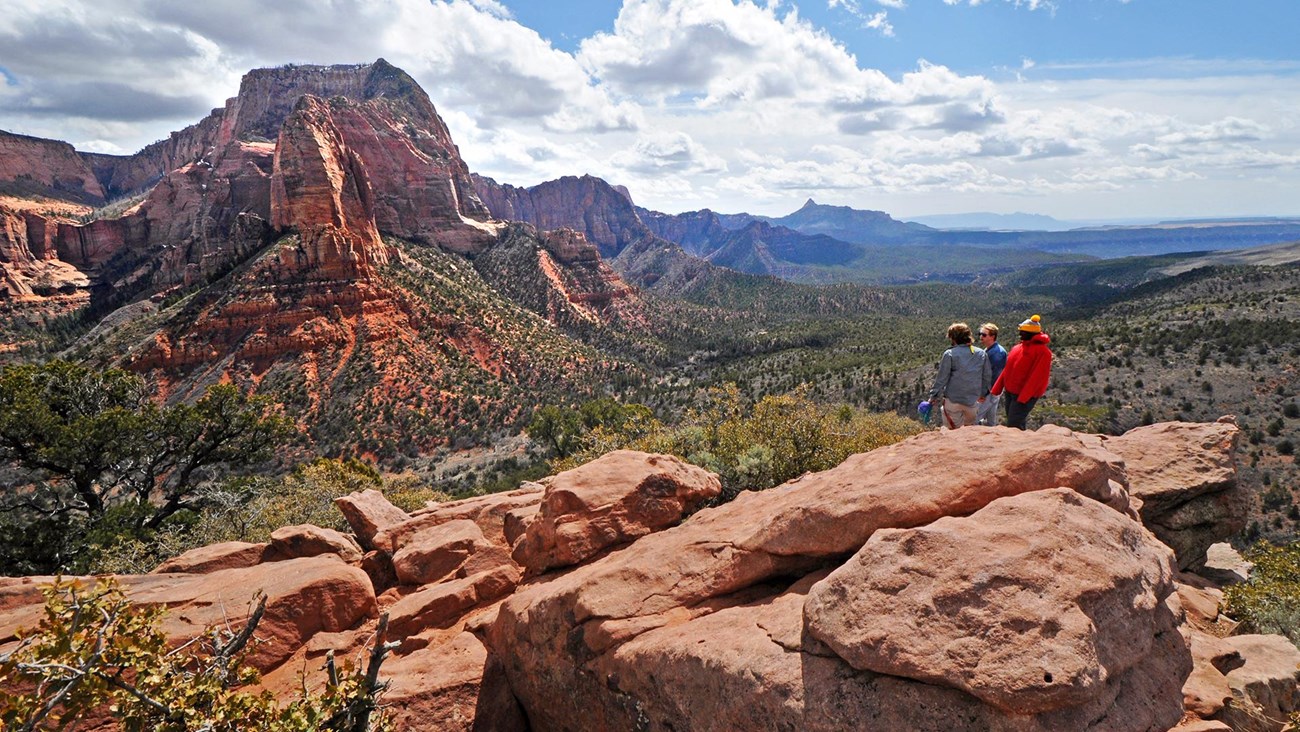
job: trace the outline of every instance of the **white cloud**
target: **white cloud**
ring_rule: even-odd
[[[1041,8],[1045,8],[1055,11],[1057,4],[1055,0],[1002,0],[1017,7],[1025,7],[1031,10],[1037,10]],[[972,7],[982,5],[991,0],[943,0],[945,4],[952,6],[959,5],[965,3]],[[1128,0],[1120,0],[1124,3]]]
[[[615,166],[636,173],[646,174],[675,173],[720,173],[726,171],[728,165],[720,158],[711,154],[688,135],[682,132],[671,133],[664,132],[642,135],[631,150],[624,150],[613,156],[611,161]]]
[[[581,43],[578,56],[591,73],[620,94],[665,99],[684,96],[703,106],[756,103],[776,99],[820,100],[849,92],[874,83],[874,74],[860,70],[854,57],[829,35],[801,19],[794,9],[780,15],[775,5],[761,6],[748,0],[627,0],[616,19],[613,33],[599,33]]]
[[[888,12],[881,11],[873,14],[865,20],[865,27],[878,31],[883,35],[889,37],[894,36],[894,30],[893,26],[888,20]]]
[[[360,63],[382,57],[409,72],[428,91],[471,169],[519,186],[586,172],[629,187],[638,203],[670,212],[701,207],[783,214],[806,198],[895,211],[1037,209],[1021,202],[1029,196],[1059,215],[1199,214],[1221,206],[1246,212],[1296,213],[1291,193],[1300,182],[1299,63],[1203,59],[1141,59],[1071,65],[1019,56],[1019,67],[967,74],[935,57],[903,73],[886,73],[864,62],[891,22],[919,9],[900,0],[826,0],[843,27],[880,17],[873,34],[855,29],[861,59],[827,30],[813,25],[787,0],[626,0],[612,27],[564,51],[512,17],[513,0],[363,0],[185,3],[145,0],[10,0],[0,20],[0,128],[70,141],[87,150],[125,153],[194,122],[236,92],[241,74],[252,68],[291,63]],[[1047,2],[1001,0],[1029,10],[1051,9]],[[945,0],[951,5],[981,5],[998,0]]]

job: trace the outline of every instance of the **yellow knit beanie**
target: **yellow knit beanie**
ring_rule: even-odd
[[[1018,330],[1023,332],[1040,333],[1042,332],[1041,321],[1041,316],[1036,314],[1019,324]]]

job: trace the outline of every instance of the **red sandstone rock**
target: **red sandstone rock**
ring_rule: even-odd
[[[453,574],[473,554],[494,548],[477,525],[471,521],[462,519],[427,527],[408,537],[393,552],[393,565],[400,583],[410,585],[421,585],[435,583]]]
[[[721,484],[717,476],[672,456],[618,450],[577,468],[556,475],[547,487],[539,511],[512,553],[516,561],[533,573],[578,563],[609,547],[624,543],[675,524],[684,514],[721,491]]]
[[[999,499],[966,518],[943,518],[922,528],[878,530],[851,560],[810,589],[805,614],[809,631],[855,668],[957,687],[1011,714],[1035,714],[1084,705],[1102,694],[1105,687],[1149,654],[1158,631],[1157,613],[1169,613],[1162,600],[1174,591],[1172,553],[1135,521],[1063,487]],[[1182,696],[1172,689],[1165,700],[1167,726],[1181,717]],[[1191,668],[1190,656],[1167,659],[1185,675]]]
[[[500,546],[509,548],[510,542],[505,533],[506,516],[513,511],[536,507],[542,499],[542,485],[535,483],[527,483],[517,490],[435,504],[414,513],[408,521],[390,526],[379,532],[374,538],[375,546],[393,551],[407,542],[410,537],[430,527],[460,520],[469,520],[478,525],[485,538]]]
[[[1220,712],[1233,697],[1233,692],[1224,673],[1243,663],[1240,656],[1228,643],[1223,640],[1190,628],[1188,635],[1194,668],[1183,685],[1184,707],[1187,713],[1203,719],[1210,719]]]
[[[376,617],[377,605],[371,584],[363,572],[332,557],[313,557],[217,571],[206,574],[152,574],[118,578],[131,602],[143,605],[165,605],[168,609],[161,628],[174,643],[194,638],[209,627],[239,627],[247,620],[255,594],[263,591],[267,596],[266,611],[257,631],[258,642],[249,658],[249,664],[263,671],[277,667],[316,634],[347,630],[366,618]],[[49,583],[50,578],[24,578],[20,581],[0,579],[0,596],[25,597],[29,602],[0,614],[0,644],[12,640],[17,627],[35,627],[44,610],[38,587]]]
[[[1233,456],[1240,431],[1234,422],[1221,420],[1215,423],[1199,424],[1172,422],[1136,428],[1120,436],[1106,439],[1105,447],[1123,457],[1128,470],[1131,494],[1143,502],[1140,511],[1143,521],[1161,541],[1175,549],[1181,569],[1196,568],[1204,564],[1208,546],[1241,531],[1245,520],[1245,496],[1238,487]]]
[[[504,536],[509,546],[514,547],[516,543],[525,533],[527,528],[540,512],[540,503],[532,505],[513,509],[504,515]]]
[[[1241,635],[1223,639],[1224,644],[1240,656],[1243,664],[1226,672],[1227,681],[1232,690],[1233,700],[1216,716],[1237,732],[1277,732],[1283,729],[1290,713],[1300,709],[1300,650],[1282,635]]]
[[[525,224],[510,224],[497,241],[473,259],[475,267],[484,279],[513,300],[557,325],[564,327],[579,327],[595,323],[617,322],[628,328],[645,328],[642,301],[636,293],[605,261],[581,233],[568,229],[539,232]]]
[[[391,683],[383,697],[394,730],[437,730],[441,732],[527,732],[530,727],[510,690],[500,663],[471,632],[457,632],[450,638],[407,652],[400,649],[384,664],[382,677]]]
[[[153,574],[172,573],[202,574],[225,569],[248,567],[260,563],[267,546],[263,543],[255,543],[232,541],[197,548],[165,561],[153,570]]]
[[[406,512],[390,503],[381,491],[367,490],[336,498],[334,502],[350,525],[362,548],[370,550],[375,548],[374,539],[376,534],[390,527],[407,521],[410,517]]]
[[[387,609],[390,615],[390,638],[400,638],[419,633],[426,629],[442,627],[460,618],[469,610],[481,604],[494,601],[510,593],[518,583],[521,574],[512,565],[499,567],[462,578],[429,585],[402,598]]]
[[[1182,606],[1190,616],[1200,623],[1205,624],[1212,624],[1216,622],[1219,616],[1219,607],[1223,598],[1222,591],[1209,586],[1198,587],[1186,584],[1182,580],[1188,575],[1182,575],[1177,586],[1177,592]]]
[[[947,526],[978,521],[983,513],[1006,503],[1041,499],[1028,491],[1043,491],[1090,515],[1090,523],[1105,528],[1124,517],[1054,489],[1061,484],[1117,507],[1123,495],[1123,468],[1098,438],[1050,430],[1034,434],[985,429],[979,433],[923,436],[761,494],[748,494],[567,572],[542,575],[504,601],[499,614],[491,598],[511,591],[519,572],[504,556],[503,542],[486,541],[447,579],[400,597],[393,590],[383,600],[400,610],[404,641],[385,664],[381,677],[393,681],[385,697],[398,729],[757,729],[839,730],[856,728],[926,730],[1113,730],[1166,728],[1170,690],[1182,689],[1189,709],[1218,716],[1213,720],[1185,719],[1181,730],[1226,729],[1229,715],[1295,708],[1296,660],[1280,645],[1228,638],[1221,649],[1199,649],[1191,677],[1172,660],[1187,656],[1187,645],[1171,625],[1183,596],[1190,616],[1213,589],[1184,574],[1188,587],[1167,598],[1146,652],[1128,669],[1114,674],[1083,704],[1030,715],[1011,715],[959,689],[854,669],[805,627],[810,590],[882,528]],[[175,639],[191,638],[205,623],[242,622],[253,588],[265,586],[271,596],[266,623],[269,647],[256,658],[270,690],[287,697],[298,692],[302,669],[316,675],[327,650],[360,655],[369,642],[378,611],[372,587],[362,570],[319,556],[197,575],[167,574],[122,578],[133,598],[172,607],[166,630]],[[507,517],[518,523],[542,494],[535,491],[492,501],[487,497],[431,507],[392,535],[407,539],[431,527],[420,519],[493,527],[505,540]],[[42,578],[0,578],[0,646],[12,642],[14,629],[40,620]],[[958,474],[919,474],[914,468],[921,456],[958,460],[969,469]],[[1072,521],[1064,520],[1048,529],[1027,532],[1004,545],[1048,543]],[[943,570],[969,573],[979,552],[968,552]],[[1104,562],[1091,558],[1062,563],[1059,586],[1080,563],[1095,569]],[[1240,698],[1222,707],[1224,683],[1233,675]],[[504,680],[509,675],[529,714],[526,722]],[[489,654],[472,632],[488,632],[495,653]],[[1086,548],[1095,536],[1061,549],[1063,555]],[[1097,628],[1101,638],[1116,626],[1112,621]]]
[[[14,134],[0,130],[0,182],[19,181],[32,187],[31,194],[95,204],[104,203],[105,193],[89,166],[69,143]]]
[[[376,594],[381,594],[387,590],[398,585],[397,575],[392,563],[391,556],[386,552],[378,550],[371,550],[364,555],[359,566],[369,577],[375,590]]]
[[[262,561],[270,562],[323,555],[333,555],[349,563],[359,562],[362,557],[362,552],[355,539],[338,531],[307,524],[279,528],[272,533]]]
[[[305,95],[281,128],[276,150],[271,190],[271,224],[278,229],[294,228],[300,235],[299,245],[292,251],[282,250],[281,263],[289,269],[308,273],[315,278],[330,280],[364,279],[374,275],[374,268],[388,261],[387,249],[381,241],[375,224],[370,181],[363,161],[346,143],[334,122],[328,102]]]
[[[494,217],[505,220],[526,222],[541,230],[570,229],[583,233],[585,238],[597,246],[602,256],[611,259],[632,243],[657,238],[641,220],[627,195],[600,179],[587,175],[579,177],[568,176],[526,189],[499,183],[489,178],[474,176],[475,189]]]
[[[478,253],[496,239],[497,227],[478,198],[469,179],[469,173],[446,128],[422,92],[417,100],[411,95],[394,103],[380,97],[360,104],[342,98],[331,102],[333,120],[349,147],[363,160],[372,188],[372,204],[378,228],[386,233],[464,254]]]
[[[692,611],[765,586],[779,577],[797,576],[855,553],[878,528],[922,526],[946,515],[968,515],[1001,497],[1064,486],[1101,501],[1116,502],[1118,460],[1114,455],[1070,434],[993,429],[964,434],[960,431],[928,433],[848,460],[840,466],[761,493],[744,493],[729,504],[698,512],[681,525],[640,538],[634,545],[562,574],[544,576],[508,597],[489,633],[492,647],[501,655],[512,685],[535,726],[563,729],[565,719],[587,718],[595,728],[627,728],[636,716],[620,699],[639,698],[621,679],[652,676],[661,685],[678,676],[702,683],[699,675],[684,675],[682,649],[662,652],[669,665],[625,665],[619,654],[650,634],[671,644]],[[1070,712],[1084,719],[1100,720],[1122,686],[1135,720],[1161,720],[1163,706],[1149,702],[1182,685],[1168,659],[1187,651],[1172,627],[1159,630],[1151,661],[1132,668],[1091,703]],[[830,664],[815,684],[815,694],[846,694],[859,699],[857,710],[881,693],[864,688],[847,665]],[[734,707],[759,705],[748,696],[728,696],[746,684],[730,676],[705,687],[709,703],[691,704],[706,716],[688,716],[706,730],[709,705],[723,704],[718,695],[736,700]],[[675,725],[692,726],[667,708],[647,702],[638,709]],[[715,668],[734,652],[723,647],[716,657],[699,647],[699,667]],[[962,471],[927,471],[917,465],[962,464]],[[814,660],[789,653],[788,645],[779,650],[797,666]],[[912,699],[911,708],[934,699],[925,684],[926,694]],[[790,728],[834,729],[834,722],[802,727],[795,721]],[[718,730],[736,719],[720,715]],[[709,614],[690,623],[708,623]]]

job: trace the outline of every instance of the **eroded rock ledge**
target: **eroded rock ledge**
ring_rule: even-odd
[[[1281,729],[1279,718],[1297,707],[1300,652],[1280,637],[1213,638],[1197,629],[1214,620],[1219,596],[1211,583],[1179,570],[1201,566],[1208,546],[1238,530],[1240,501],[1231,454],[1238,427],[1223,419],[1215,424],[1158,424],[1112,439],[1050,427],[1029,433],[999,428],[927,433],[722,506],[691,512],[716,491],[716,478],[668,457],[623,451],[516,491],[428,507],[409,516],[372,491],[339,500],[359,541],[324,540],[310,527],[292,527],[270,544],[208,547],[125,584],[138,602],[168,602],[177,618],[168,631],[184,638],[205,616],[186,607],[206,607],[230,587],[277,586],[264,623],[273,640],[257,660],[273,689],[292,695],[301,669],[316,670],[327,651],[351,652],[365,645],[379,613],[387,611],[405,639],[383,670],[393,683],[386,698],[397,729],[530,730],[1072,730]],[[39,578],[0,580],[0,645],[39,610]]]

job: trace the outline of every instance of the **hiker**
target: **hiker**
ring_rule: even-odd
[[[990,322],[980,326],[978,333],[980,347],[986,352],[991,370],[991,377],[994,383],[1001,374],[1006,364],[1008,351],[997,342],[999,331],[998,325]],[[989,393],[977,408],[977,424],[988,426],[996,426],[998,422],[998,409],[1001,396]]]
[[[1009,351],[1004,369],[990,391],[993,395],[1000,395],[1005,391],[1007,397],[1007,426],[1024,430],[1030,412],[1038,400],[1045,392],[1048,385],[1053,354],[1048,348],[1050,337],[1042,331],[1040,315],[1036,314],[1021,323],[1018,327],[1020,342]]]
[[[976,424],[976,406],[989,392],[992,381],[989,363],[985,352],[972,344],[972,331],[966,323],[954,323],[947,329],[947,336],[952,346],[945,351],[941,359],[937,376],[929,395],[930,404],[941,404],[938,400],[942,399],[943,428],[948,429],[957,429],[963,426]]]

